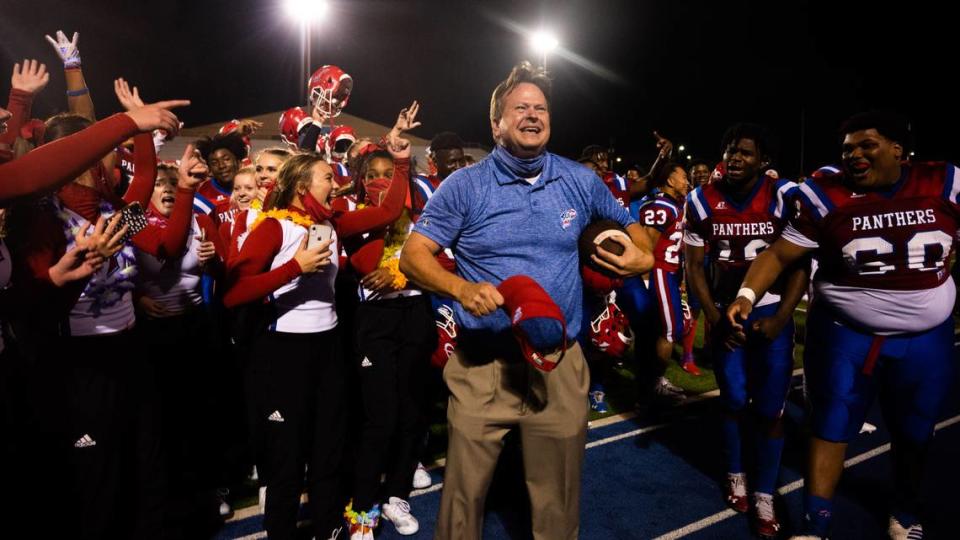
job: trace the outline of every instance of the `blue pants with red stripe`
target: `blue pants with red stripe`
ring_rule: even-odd
[[[680,290],[680,279],[678,273],[654,269],[650,275],[650,292],[656,300],[657,312],[660,323],[661,334],[669,343],[676,343],[682,338],[683,328],[683,313]]]
[[[729,412],[742,411],[749,402],[762,418],[777,419],[782,413],[792,375],[794,327],[792,317],[775,339],[769,340],[749,329],[759,319],[773,316],[778,308],[778,303],[755,308],[743,325],[747,333],[747,343],[730,352],[722,343],[714,343],[713,348],[717,382],[720,390],[721,402]]]
[[[630,321],[631,327],[637,335],[638,339],[653,332],[657,335],[666,337],[671,343],[679,341],[682,336],[683,316],[678,274],[659,270],[652,270],[650,276],[649,286],[638,277],[626,279],[622,288],[618,290],[618,303]]]
[[[880,338],[850,327],[839,320],[826,307],[814,305],[807,320],[807,344],[804,357],[806,384],[812,408],[813,431],[818,438],[833,442],[846,442],[859,432],[874,398],[879,391],[884,417],[893,434],[904,436],[914,443],[924,443],[931,437],[943,402],[954,380],[956,358],[953,349],[953,320],[950,316],[942,323],[925,332]]]

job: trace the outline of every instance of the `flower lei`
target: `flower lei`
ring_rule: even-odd
[[[377,268],[383,268],[388,270],[392,277],[392,284],[393,288],[398,290],[403,289],[407,286],[408,281],[406,277],[399,269],[399,262],[400,252],[411,231],[412,220],[407,210],[405,208],[400,217],[390,226],[384,239],[384,245],[383,254]]]
[[[356,512],[353,508],[353,501],[352,498],[345,508],[343,516],[350,524],[355,525],[359,524],[376,529],[380,515],[380,509],[379,505],[374,505],[370,511]]]
[[[122,301],[125,294],[135,288],[134,279],[138,273],[135,253],[131,244],[127,242],[124,246],[113,258],[115,264],[108,262],[90,278],[81,296],[90,299],[92,303],[92,312],[94,316],[99,316],[103,309],[113,306]],[[72,250],[76,243],[75,238],[80,231],[80,226],[84,221],[80,216],[66,208],[58,198],[52,197],[51,202],[58,218],[64,223],[64,232],[67,242],[66,251]],[[115,213],[115,209],[107,201],[101,201],[99,211],[102,216],[109,217]]]
[[[251,232],[267,218],[273,218],[279,221],[284,220],[290,221],[305,228],[309,229],[314,223],[310,218],[301,214],[284,209],[272,209],[264,212],[260,212],[251,225],[249,231]]]

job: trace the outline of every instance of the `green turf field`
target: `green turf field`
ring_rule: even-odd
[[[694,376],[682,370],[679,364],[682,353],[682,347],[678,345],[674,351],[674,360],[668,368],[666,376],[670,381],[684,389],[688,395],[695,395],[715,390],[717,385],[707,353],[703,348],[704,332],[704,321],[702,313],[697,324],[694,350],[694,354],[702,375]],[[590,419],[594,420],[616,414],[631,411],[637,399],[637,390],[634,383],[634,372],[630,362],[625,362],[623,366],[614,368],[606,383],[607,399],[610,413],[601,414],[591,411]],[[806,304],[803,301],[794,315],[797,339],[800,343],[796,344],[794,351],[794,365],[799,368],[802,363],[803,349],[802,338],[805,334]],[[632,357],[632,350],[626,357]]]

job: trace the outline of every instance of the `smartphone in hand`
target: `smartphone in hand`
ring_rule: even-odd
[[[307,249],[312,249],[324,241],[332,239],[333,230],[332,226],[325,223],[319,224],[312,224],[308,232]]]
[[[126,206],[120,211],[121,215],[118,229],[126,225],[129,227],[123,238],[123,242],[126,243],[136,235],[147,227],[148,223],[142,207],[137,201]]]

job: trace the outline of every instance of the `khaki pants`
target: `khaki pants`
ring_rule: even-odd
[[[475,360],[471,354],[457,349],[444,369],[444,379],[451,392],[448,408],[449,442],[443,491],[435,536],[439,540],[461,540],[480,539],[485,499],[506,434],[515,427],[520,430],[526,484],[531,497],[533,538],[555,540],[577,538],[579,527],[579,502],[582,465],[587,427],[589,375],[580,345],[573,345],[566,353],[561,363],[550,373],[541,372],[518,358]]]

